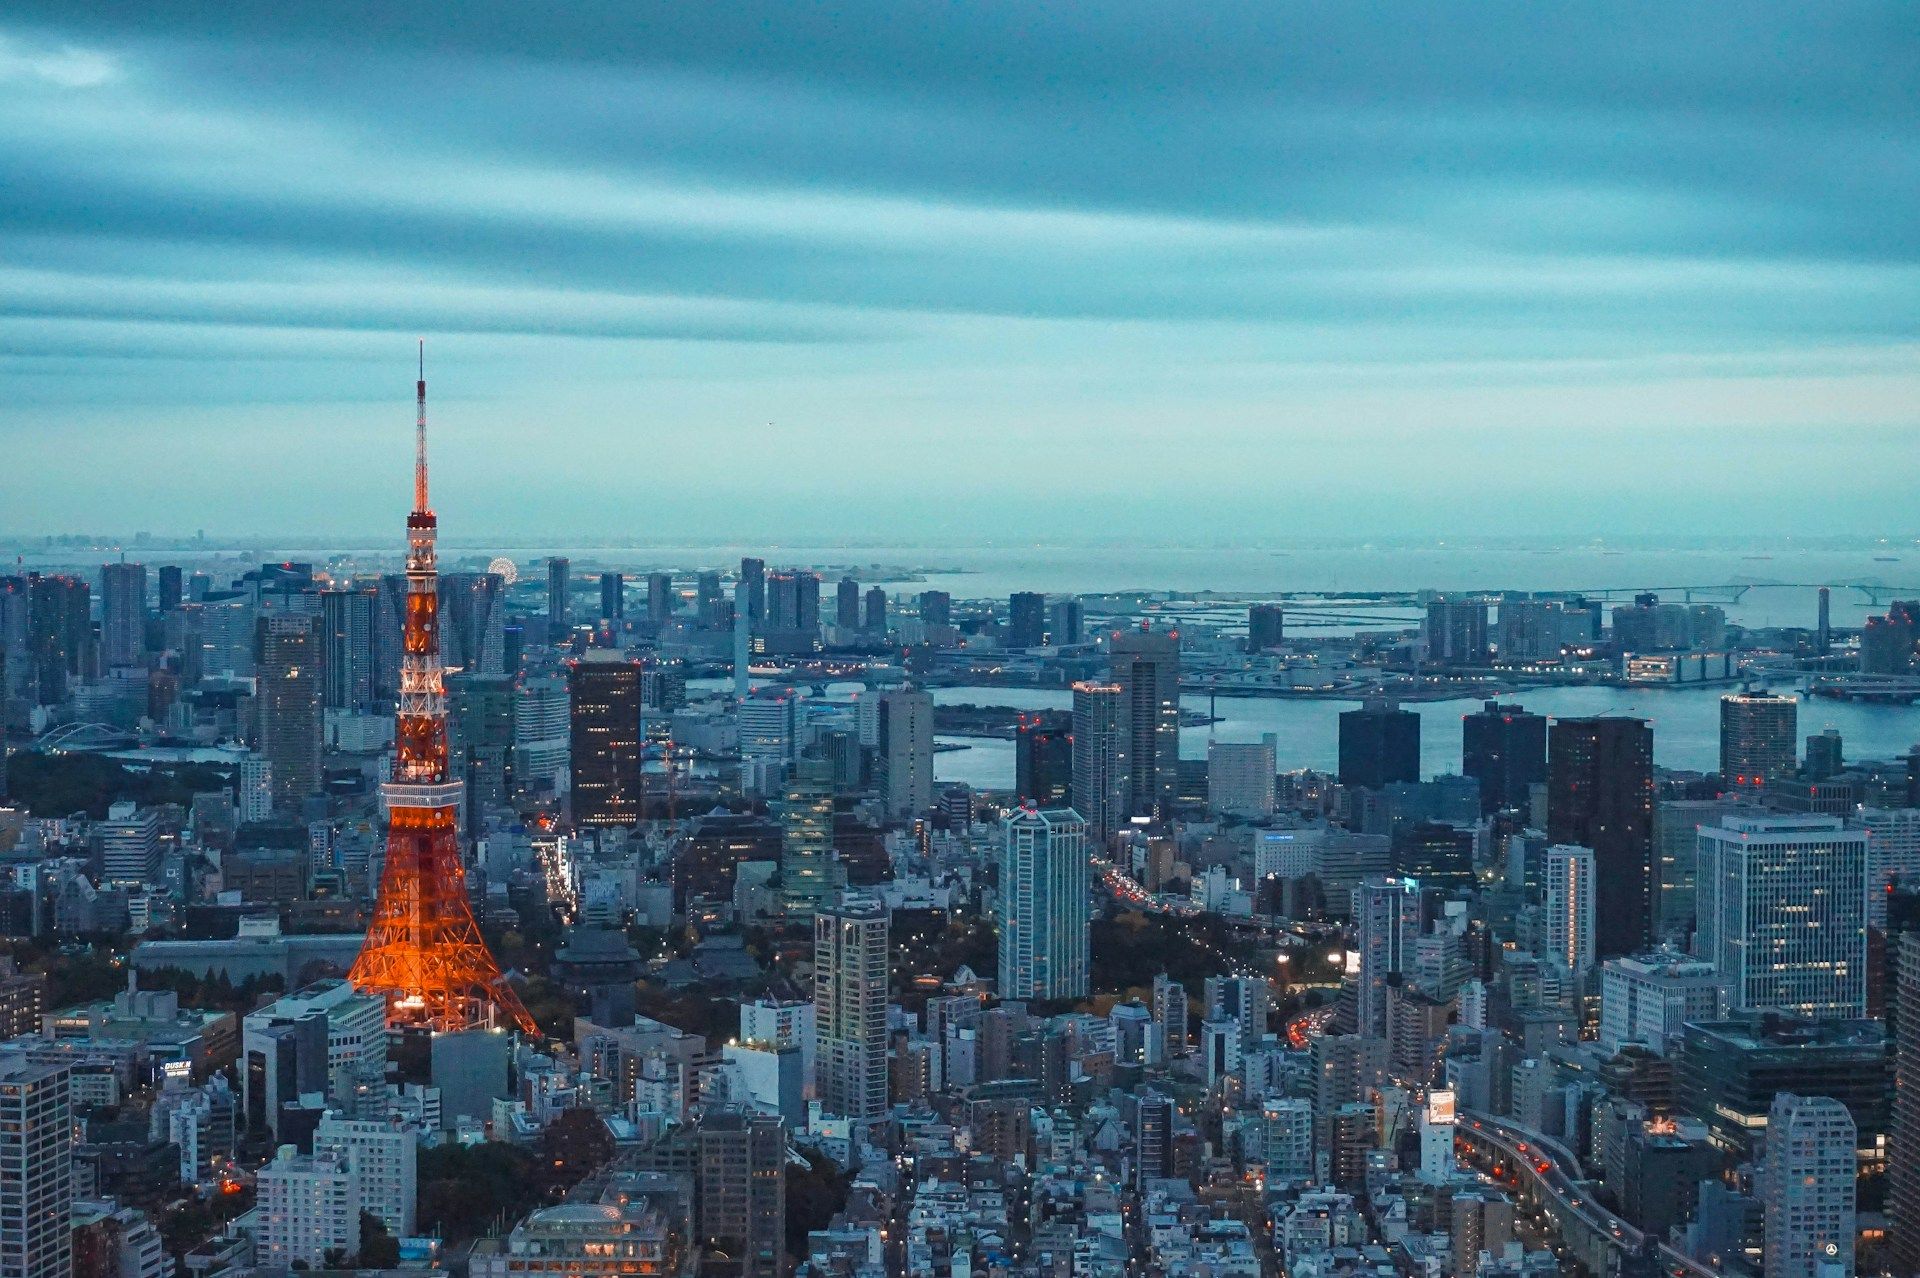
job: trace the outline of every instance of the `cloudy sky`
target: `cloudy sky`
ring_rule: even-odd
[[[1920,444],[1920,24],[1906,5],[1660,5],[921,2],[301,4],[13,0],[0,14],[0,531],[379,532],[406,503],[414,336],[428,337],[437,501],[449,530],[705,537],[1219,536],[1554,532],[1912,531]]]

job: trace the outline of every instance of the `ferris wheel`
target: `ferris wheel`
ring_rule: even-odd
[[[496,557],[488,564],[488,573],[500,576],[507,587],[513,585],[517,579],[517,567],[512,559],[505,557]]]

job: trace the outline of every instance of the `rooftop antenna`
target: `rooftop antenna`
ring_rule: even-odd
[[[419,377],[417,384],[416,467],[415,478],[415,511],[421,513],[428,511],[428,484],[426,438],[426,383],[424,375],[424,337],[419,342]]]

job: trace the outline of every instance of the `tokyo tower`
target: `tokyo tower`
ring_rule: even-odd
[[[451,777],[437,601],[436,518],[428,504],[424,348],[422,341],[417,398],[415,501],[407,522],[406,590],[393,774],[383,790],[390,821],[385,863],[372,924],[348,979],[360,991],[386,997],[389,1024],[446,1032],[489,1026],[504,1018],[530,1034],[536,1027],[480,934],[469,903],[456,822],[463,783]]]

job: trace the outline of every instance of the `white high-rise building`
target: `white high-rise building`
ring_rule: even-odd
[[[1544,957],[1575,976],[1584,975],[1593,965],[1595,958],[1595,865],[1593,849],[1561,843],[1547,848],[1542,871],[1544,898],[1542,938]]]
[[[1254,1049],[1266,1037],[1271,1003],[1270,988],[1264,979],[1253,976],[1218,976],[1206,978],[1203,988],[1206,1020],[1216,1023],[1229,1023],[1235,1026],[1237,1035],[1236,1058]]]
[[[1090,880],[1085,821],[1072,809],[1041,810],[1029,807],[1017,810],[1005,822],[998,896],[999,990],[1004,999],[1050,999],[1083,997],[1089,991]]]
[[[1827,1274],[1850,1275],[1855,1272],[1856,1206],[1856,1126],[1845,1106],[1833,1098],[1800,1096],[1784,1092],[1775,1097],[1769,1113],[1765,1137],[1765,1157],[1759,1188],[1764,1217],[1763,1272],[1767,1278],[1824,1278]]]
[[[1420,927],[1420,894],[1416,882],[1404,878],[1378,877],[1367,879],[1353,889],[1353,916],[1359,960],[1357,999],[1357,1029],[1361,1035],[1384,1039],[1387,1031],[1387,978],[1407,971],[1414,962]]]
[[[1912,885],[1920,885],[1920,809],[1861,807],[1857,815],[1857,823],[1866,830],[1868,838],[1868,921],[1870,926],[1884,928],[1886,921],[1887,886],[1897,880]]]
[[[0,1274],[8,1278],[70,1278],[73,1272],[72,1221],[72,1127],[68,1066],[30,1063],[22,1054],[0,1053]]]
[[[160,814],[157,808],[140,809],[134,802],[123,801],[111,804],[106,820],[95,827],[101,842],[101,863],[104,881],[109,884],[127,886],[152,884],[157,879],[160,865]]]
[[[764,689],[740,702],[737,710],[739,746],[742,759],[762,760],[783,768],[792,762],[798,751],[798,698],[789,691],[769,691]]]
[[[361,1201],[356,1177],[347,1157],[341,1154],[300,1155],[293,1145],[281,1145],[274,1159],[256,1175],[258,1238],[261,1263],[278,1267],[292,1267],[298,1262],[310,1268],[325,1268],[327,1253],[336,1250],[350,1256],[359,1251]]]
[[[1610,959],[1602,967],[1602,1005],[1598,1039],[1602,1050],[1612,1055],[1630,1043],[1636,1043],[1663,1057],[1679,1045],[1687,1022],[1717,1019],[1725,1011],[1725,990],[1713,964],[1669,949],[1642,956]]]
[[[361,1208],[379,1218],[393,1237],[411,1237],[415,1232],[418,1139],[414,1131],[394,1120],[354,1120],[331,1110],[318,1123],[313,1142],[316,1155],[334,1154],[344,1158],[353,1171]]]
[[[1732,817],[1699,832],[1697,953],[1715,965],[1728,990],[1733,1011],[1776,1011],[1809,1018],[1859,1018],[1866,1013],[1866,949],[1867,831],[1849,828],[1838,818],[1813,815]]]
[[[1272,1097],[1262,1101],[1258,1131],[1260,1138],[1259,1159],[1265,1167],[1265,1176],[1269,1185],[1291,1181],[1309,1182],[1315,1175],[1313,1105],[1309,1099]]]
[[[236,799],[239,820],[243,823],[265,822],[271,818],[273,795],[272,766],[270,761],[258,754],[248,754],[240,759],[237,768],[238,793]]]
[[[886,815],[897,819],[919,815],[933,806],[933,701],[930,693],[909,689],[885,692],[880,700],[876,757],[876,780]]]
[[[801,1053],[804,1082],[809,1096],[815,1093],[817,1047],[816,1036],[816,1005],[812,1002],[785,1002],[766,999],[740,1004],[740,1036],[742,1042],[768,1044],[779,1047],[798,1047]]]
[[[1122,688],[1116,683],[1076,682],[1073,687],[1071,762],[1073,802],[1086,820],[1091,838],[1102,843],[1125,821],[1130,788],[1129,745],[1126,731],[1125,704]]]
[[[861,897],[846,897],[816,913],[814,958],[816,1075],[818,1097],[825,1113],[859,1121],[883,1116],[888,1106],[888,1051],[886,1019],[889,996],[889,912],[883,902]]]
[[[1272,816],[1276,808],[1277,736],[1268,733],[1258,743],[1209,741],[1207,759],[1208,806],[1210,810],[1223,815],[1259,819]]]
[[[525,790],[565,790],[571,775],[571,705],[569,688],[566,679],[550,675],[525,678],[515,691],[513,718],[513,763],[515,784]]]

